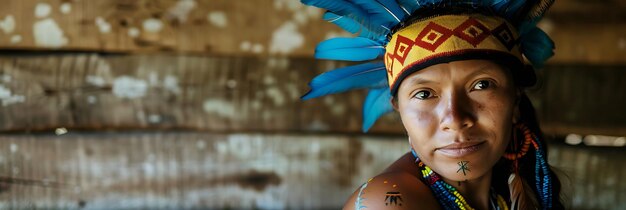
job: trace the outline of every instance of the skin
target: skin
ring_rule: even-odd
[[[397,96],[393,101],[394,108],[399,113],[410,140],[411,147],[415,150],[422,161],[441,176],[445,182],[457,188],[471,206],[480,209],[489,209],[489,192],[492,168],[504,153],[509,141],[517,107],[516,101],[519,93],[516,89],[510,72],[495,63],[484,60],[467,60],[434,65],[416,72],[404,79],[400,85]],[[392,178],[396,176],[410,175],[416,179],[421,176],[410,153],[403,156],[384,172],[373,179],[365,191],[371,196],[375,194],[383,195],[389,189],[376,181]],[[431,191],[423,191],[401,192],[404,196],[412,198],[403,200],[410,203],[431,204],[436,201]],[[409,189],[418,188],[429,189],[421,181],[405,182],[401,183]],[[370,199],[366,205],[377,206],[385,199]],[[350,203],[354,203],[355,194],[343,209],[354,209]],[[463,171],[460,166],[461,161],[467,161]],[[394,209],[416,209],[414,208],[402,208],[394,207]],[[473,148],[469,153],[467,147]],[[456,148],[467,148],[461,150]]]

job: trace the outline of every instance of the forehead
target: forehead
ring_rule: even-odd
[[[456,61],[448,63],[436,64],[415,72],[407,77],[402,83],[406,83],[413,84],[423,82],[426,80],[434,82],[439,81],[453,81],[480,75],[486,75],[502,79],[509,79],[510,76],[508,71],[501,66],[491,61],[485,60],[465,60],[463,61]]]

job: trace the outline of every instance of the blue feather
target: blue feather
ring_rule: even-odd
[[[387,81],[385,65],[381,62],[375,63],[368,63],[341,68],[321,74],[314,78],[309,84],[311,90],[301,98],[305,100],[331,94],[339,93],[355,89],[364,88],[376,88],[388,86]]]
[[[394,111],[391,102],[392,97],[388,87],[381,87],[383,88],[372,89],[369,91],[364,103],[363,108],[363,118],[362,131],[367,132],[381,116],[385,114]]]
[[[513,0],[512,2],[511,0],[505,12],[505,16],[511,18],[515,16],[526,3],[526,0]]]
[[[424,6],[429,5],[435,5],[439,3],[442,3],[440,2],[444,0],[419,0],[420,5]]]
[[[380,35],[371,31],[366,27],[365,27],[359,22],[353,19],[346,16],[342,16],[329,11],[324,14],[323,19],[327,21],[337,25],[343,29],[349,32],[354,34],[359,33],[360,38],[361,37],[368,38],[373,38],[378,36]]]
[[[398,2],[401,6],[405,8],[411,13],[421,8],[419,1],[420,0],[398,0]]]
[[[534,67],[538,68],[542,68],[544,64],[548,59],[554,55],[554,43],[547,34],[538,27],[534,27],[527,32],[525,36],[522,37],[521,43],[522,51],[525,57],[532,63]]]
[[[492,7],[497,13],[504,14],[506,11],[506,6],[508,6],[510,2],[510,0],[493,0]]]
[[[397,8],[388,8],[383,4],[376,0],[351,0],[357,5],[358,5],[370,15],[372,21],[376,20],[378,21],[371,24],[380,25],[388,29],[392,28],[395,24],[400,23],[403,17],[397,16],[400,14],[404,14],[399,7]],[[401,10],[398,14],[397,9]]]
[[[340,37],[326,40],[320,43],[316,48],[315,57],[319,59],[341,60],[346,61],[363,61],[375,59],[384,55],[385,51],[384,46],[380,43],[376,41],[361,37],[356,37],[350,38]]]
[[[408,11],[403,10],[400,4],[395,0],[375,0],[390,12],[392,13],[400,19],[401,22],[406,16],[407,16],[411,14],[406,12]]]
[[[337,25],[343,29],[349,32],[354,34],[361,30],[362,26],[360,23],[350,18],[344,16],[338,15],[332,12],[328,11],[329,12],[324,13],[323,18],[324,20],[332,23]]]
[[[358,19],[366,20],[370,17],[367,12],[356,5],[346,0],[300,0],[303,4],[325,9],[333,12],[342,16],[350,16],[354,17]]]

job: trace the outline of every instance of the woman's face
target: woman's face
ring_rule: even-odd
[[[454,181],[462,181],[474,179],[485,175],[502,156],[510,138],[514,110],[516,106],[516,93],[511,74],[506,70],[493,62],[482,60],[466,60],[434,65],[416,72],[403,80],[398,90],[397,101],[394,105],[401,117],[404,126],[408,133],[412,146],[424,163],[445,178]]]

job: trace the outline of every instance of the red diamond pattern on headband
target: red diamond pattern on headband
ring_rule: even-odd
[[[415,44],[425,49],[435,52],[436,49],[453,35],[453,31],[450,30],[442,26],[432,22],[430,22],[420,33],[415,40]]]
[[[393,52],[387,52],[385,57],[388,73],[392,74],[393,67],[396,60],[403,65],[413,47],[417,46],[429,51],[434,52],[444,43],[453,36],[465,41],[476,48],[485,40],[492,35],[510,51],[518,44],[512,31],[506,23],[503,23],[494,29],[491,30],[476,19],[470,17],[462,23],[452,30],[445,27],[434,22],[429,22],[421,31],[414,40],[410,38],[400,35],[397,36]]]
[[[405,60],[415,43],[413,40],[403,36],[398,36],[394,52],[394,56],[393,57],[395,58],[403,64]]]
[[[412,39],[402,36],[399,35],[397,38],[395,48],[393,54],[389,53],[387,53],[385,57],[386,57],[388,66],[387,70],[389,74],[392,74],[392,71],[395,58],[396,59],[403,65],[409,53],[415,44],[415,43]]]
[[[456,28],[454,30],[454,35],[466,41],[471,44],[475,47],[479,44],[490,35],[490,30],[485,26],[473,18],[470,18],[464,22]]]
[[[517,40],[515,40],[512,32],[508,26],[508,25],[504,23],[496,27],[492,32],[492,34],[510,51],[517,44]]]

